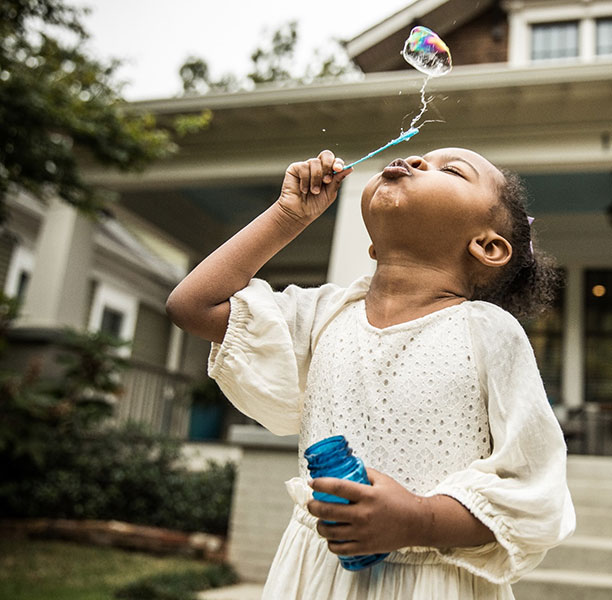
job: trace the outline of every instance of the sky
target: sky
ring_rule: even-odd
[[[265,36],[291,20],[297,20],[299,37],[298,55],[303,64],[331,39],[348,40],[412,3],[413,0],[313,0],[309,2],[293,2],[286,0],[227,0],[216,2],[209,0],[65,0],[71,6],[90,7],[91,13],[82,20],[92,37],[87,48],[93,56],[100,59],[119,58],[124,63],[116,75],[124,82],[123,95],[128,100],[167,98],[181,94],[181,82],[178,74],[180,66],[188,56],[202,57],[207,61],[215,78],[229,71],[239,76],[248,73],[251,53]]]

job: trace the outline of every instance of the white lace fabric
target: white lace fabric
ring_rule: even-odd
[[[558,544],[574,530],[575,517],[565,478],[565,448],[562,433],[549,405],[529,342],[517,321],[502,309],[484,302],[466,302],[400,325],[378,330],[367,321],[364,298],[370,281],[365,277],[344,290],[330,284],[306,291],[294,286],[275,294],[265,282],[256,280],[232,298],[229,328],[222,345],[213,344],[208,371],[238,408],[277,434],[299,433],[299,481],[290,482],[289,489],[297,505],[270,572],[263,598],[336,599],[387,598],[390,590],[400,590],[403,598],[512,598],[509,584],[539,564],[548,548]],[[412,491],[423,495],[444,494],[456,498],[494,532],[497,542],[475,548],[405,548],[393,553],[379,568],[380,573],[346,574],[314,529],[314,521],[303,512],[308,493],[303,450],[312,443],[336,433],[345,435],[355,453],[369,466],[386,473]]]
[[[312,443],[332,435],[344,434],[354,452],[369,466],[386,473],[415,493],[423,494],[432,489],[451,473],[465,468],[475,459],[490,455],[489,428],[485,402],[482,396],[472,352],[465,312],[460,306],[448,308],[427,317],[381,330],[369,325],[365,310],[365,301],[361,299],[348,305],[323,332],[312,358],[302,413],[299,455]],[[308,477],[305,459],[300,459],[300,476]]]

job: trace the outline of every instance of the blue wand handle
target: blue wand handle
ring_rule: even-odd
[[[343,170],[349,169],[362,162],[378,154],[383,151],[392,146],[408,140],[415,136],[420,130],[416,128],[412,128],[405,132],[404,132],[399,136],[378,149],[374,151],[354,162],[350,164],[345,166]]]

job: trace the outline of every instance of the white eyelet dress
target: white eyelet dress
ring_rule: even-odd
[[[378,330],[367,321],[364,298],[370,281],[365,277],[344,290],[330,284],[309,290],[291,286],[280,294],[258,279],[233,297],[229,327],[222,345],[213,344],[208,371],[236,407],[279,435],[299,432],[299,476],[286,483],[296,506],[269,573],[263,596],[264,600],[512,599],[511,583],[540,563],[547,549],[559,543],[574,530],[575,516],[565,477],[565,446],[562,433],[549,405],[529,342],[517,321],[502,309],[484,302],[466,302],[399,325]],[[392,552],[381,564],[359,572],[345,571],[315,529],[316,520],[305,509],[311,496],[303,450],[318,440],[341,433],[366,464],[394,478],[412,492],[422,495],[444,494],[457,499],[494,532],[497,541],[477,547],[441,548],[409,547]]]

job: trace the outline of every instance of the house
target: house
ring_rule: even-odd
[[[214,115],[210,128],[186,139],[179,154],[136,176],[89,168],[89,180],[119,192],[119,200],[112,208],[115,217],[96,227],[60,204],[46,207],[22,195],[11,201],[12,220],[1,235],[0,282],[7,293],[24,293],[24,309],[19,329],[42,332],[66,325],[108,329],[132,340],[133,370],[118,408],[126,417],[143,418],[147,410],[134,394],[167,408],[155,408],[158,429],[172,402],[189,404],[189,399],[178,400],[171,381],[182,378],[184,386],[203,376],[208,345],[173,328],[163,313],[163,299],[182,274],[276,199],[286,165],[329,148],[348,160],[359,158],[396,136],[418,110],[423,76],[405,63],[399,52],[413,25],[422,24],[440,33],[452,50],[454,69],[449,75],[428,81],[426,95],[431,98],[425,118],[431,120],[408,145],[393,148],[360,165],[344,185],[339,202],[259,273],[279,289],[290,283],[317,285],[329,280],[343,285],[374,268],[366,252],[368,238],[360,219],[358,200],[364,182],[398,153],[422,153],[433,147],[460,145],[479,151],[497,165],[517,170],[525,179],[534,199],[530,207],[542,247],[555,256],[565,272],[567,285],[549,317],[527,325],[554,408],[569,430],[582,434],[580,451],[596,451],[598,426],[590,428],[590,441],[584,436],[585,426],[568,421],[572,415],[606,414],[612,399],[612,270],[612,2],[605,0],[575,2],[418,0],[346,43],[348,53],[366,74],[357,81],[334,81],[306,86],[263,86],[249,92],[138,102],[133,109],[153,112],[161,119],[211,108]],[[180,435],[188,435],[185,413]]]
[[[150,426],[154,431],[185,437],[189,429],[190,387],[200,369],[177,369],[177,357],[180,352],[178,331],[165,316],[165,300],[170,289],[184,276],[185,268],[177,261],[164,260],[153,250],[140,230],[131,230],[109,215],[101,218],[97,223],[79,214],[71,207],[57,200],[45,204],[23,192],[8,197],[8,220],[0,232],[0,288],[7,296],[21,299],[21,316],[11,334],[11,348],[3,363],[3,368],[18,370],[35,361],[42,370],[41,376],[53,376],[59,367],[56,359],[62,328],[101,330],[132,343],[119,351],[129,360],[129,368],[123,376],[122,385],[125,390],[117,405],[116,418],[120,421],[134,420]]]
[[[190,268],[276,199],[286,166],[329,148],[347,160],[355,160],[395,137],[419,109],[423,76],[406,65],[399,53],[412,26],[419,24],[437,31],[452,50],[454,69],[449,75],[427,81],[428,122],[412,140],[362,163],[343,185],[339,201],[258,274],[279,289],[290,283],[317,285],[329,280],[343,285],[374,269],[359,211],[359,196],[366,181],[397,155],[422,154],[435,147],[464,146],[481,153],[497,165],[520,172],[533,196],[529,209],[541,246],[556,258],[568,281],[548,317],[526,324],[553,405],[576,453],[610,453],[612,374],[612,0],[478,0],[407,0],[405,8],[345,43],[348,52],[365,73],[358,81],[329,81],[305,86],[262,86],[253,91],[137,102],[133,109],[154,112],[160,119],[212,109],[211,127],[186,139],[177,155],[138,175],[116,174],[91,165],[88,180],[119,192],[112,222],[95,227],[66,206],[54,204],[43,210],[17,198],[10,207],[15,217],[0,244],[0,280],[13,291],[29,279],[20,329],[26,334],[67,324],[112,327],[133,338],[134,364],[147,363],[142,382],[158,379],[157,392],[141,395],[144,401],[166,407],[166,423],[177,406],[186,407],[189,401],[173,382],[196,377],[205,362],[209,346],[173,328],[163,316],[163,299],[180,273],[143,250],[132,231],[163,241],[161,256],[181,255]],[[258,579],[267,567],[290,510],[280,486],[277,495],[260,486],[289,477],[295,470],[295,440],[273,439],[263,431],[246,428],[230,440],[244,445],[244,464],[234,502],[231,556],[244,577]],[[117,410],[136,416],[145,408],[127,395]],[[185,407],[180,410],[178,433],[186,435]]]

